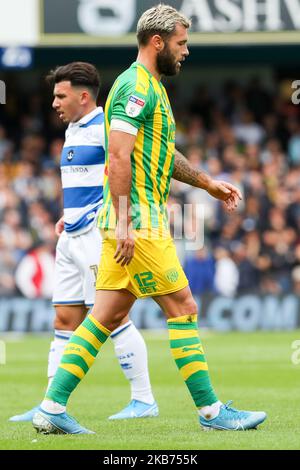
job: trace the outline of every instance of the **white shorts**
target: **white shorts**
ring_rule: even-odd
[[[60,235],[56,249],[55,272],[53,297],[52,301],[53,305],[85,305],[88,307],[93,306],[95,297],[95,287],[96,283],[98,266],[100,258],[102,246],[102,238],[98,227],[94,227],[84,234],[72,237],[67,236],[65,231]]]

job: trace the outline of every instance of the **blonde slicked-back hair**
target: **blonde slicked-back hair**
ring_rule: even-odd
[[[188,29],[191,25],[191,21],[186,17],[171,6],[160,3],[144,12],[140,18],[137,25],[137,37],[139,46],[143,46],[147,44],[150,37],[156,34],[160,35],[165,39],[173,34],[178,23]]]

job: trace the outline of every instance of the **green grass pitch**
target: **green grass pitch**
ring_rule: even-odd
[[[43,396],[47,364],[47,358],[50,336],[1,337],[6,342],[7,356],[7,365],[0,365],[0,388],[1,392],[0,409],[0,449],[78,449],[133,450],[144,449],[148,450],[229,449],[300,449],[299,426],[299,403],[300,365],[292,365],[292,342],[300,338],[300,331],[288,332],[227,333],[201,332],[215,389],[222,401],[234,400],[233,406],[243,409],[266,410],[269,419],[256,431],[240,432],[201,432],[192,401],[171,357],[168,346],[167,332],[145,332],[144,336],[148,346],[150,371],[153,389],[160,408],[160,416],[155,418],[110,422],[106,418],[121,409],[130,399],[129,386],[120,369],[114,355],[112,343],[108,340],[92,369],[71,397],[68,410],[83,425],[95,431],[96,435],[74,436],[38,436],[30,423],[8,423],[8,417],[26,410],[39,403]]]

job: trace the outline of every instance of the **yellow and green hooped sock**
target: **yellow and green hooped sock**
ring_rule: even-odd
[[[60,364],[49,389],[47,390],[45,399],[53,401],[65,406],[66,405],[70,395],[91,367],[101,347],[107,339],[111,332],[99,323],[92,315],[88,315],[81,325],[76,329],[65,347],[63,355]]]
[[[210,381],[207,364],[198,333],[197,316],[196,314],[193,315],[186,315],[176,318],[172,318],[167,321],[168,325],[171,353],[181,374],[182,375],[197,408],[208,406],[218,401]]]

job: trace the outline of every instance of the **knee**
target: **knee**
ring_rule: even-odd
[[[71,307],[71,309],[67,307],[58,307],[60,308],[56,308],[56,313],[54,321],[54,329],[60,330],[73,331],[80,325],[84,317],[81,317],[83,316],[76,314],[79,313],[74,311],[74,307]]]
[[[120,325],[127,322],[123,321],[124,319],[124,314],[120,313],[115,315],[114,316],[109,323],[109,326],[107,327],[111,332],[113,331],[120,326],[122,326]]]
[[[120,311],[111,316],[102,316],[104,315],[97,317],[95,314],[95,317],[99,322],[101,324],[110,331],[112,332],[122,324],[126,323],[126,318],[128,322],[129,320],[129,316],[128,318],[127,312],[121,311]]]
[[[59,330],[73,331],[74,329],[72,320],[69,318],[64,317],[59,315],[60,314],[56,314],[54,321],[54,329]]]

